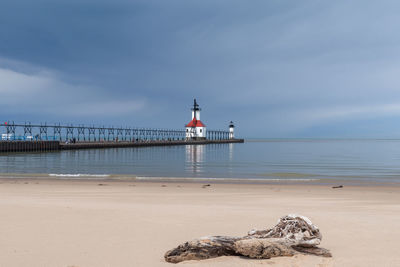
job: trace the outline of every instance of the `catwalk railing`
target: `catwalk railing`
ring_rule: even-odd
[[[167,129],[138,128],[124,127],[105,127],[65,124],[49,124],[45,123],[39,124],[34,124],[28,123],[20,124],[12,122],[5,122],[0,125],[1,140],[16,141],[55,141],[70,142],[83,141],[87,142],[116,141],[140,141],[163,140],[185,140],[186,136],[185,130]],[[206,134],[208,140],[224,140],[229,139],[229,132],[222,130],[207,130]]]

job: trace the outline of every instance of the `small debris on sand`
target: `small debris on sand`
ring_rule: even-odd
[[[339,188],[343,188],[343,185],[338,185],[340,186],[333,186],[332,188],[334,189]]]
[[[207,185],[203,185],[202,188],[210,187],[212,185],[209,184],[205,184]]]
[[[162,187],[167,187],[167,186],[163,184],[163,185],[160,186]]]
[[[107,186],[107,184],[105,184],[99,183],[98,186]]]

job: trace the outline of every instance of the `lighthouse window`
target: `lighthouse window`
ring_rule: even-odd
[[[187,132],[190,130],[186,129],[186,133]]]
[[[202,131],[202,129],[200,129],[200,134]]]

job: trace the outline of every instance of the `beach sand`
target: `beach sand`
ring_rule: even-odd
[[[201,183],[172,183],[124,181],[92,181],[37,179],[0,179],[0,266],[10,267],[37,266],[77,266],[82,267],[97,266],[192,266],[353,266],[400,266],[399,240],[400,236],[400,187],[376,186],[346,186],[341,189],[332,189],[329,185],[229,184],[213,184],[203,189]],[[321,230],[323,237],[321,246],[330,250],[334,258],[325,258],[301,255],[260,260],[255,260],[236,257],[223,257],[201,261],[184,262],[177,265],[164,262],[163,256],[166,251],[185,241],[208,235],[243,236],[251,229],[272,227],[280,217],[292,213],[308,216]]]

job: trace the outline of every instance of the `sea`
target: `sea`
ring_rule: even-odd
[[[163,179],[199,180],[263,182],[274,181],[290,182],[337,183],[344,182],[357,184],[362,182],[383,183],[400,183],[400,140],[375,139],[246,139],[244,143],[151,147],[74,150],[40,153],[18,153],[0,154],[0,176],[15,177],[23,177],[27,175],[43,175],[57,179],[108,179],[118,177],[133,177],[144,180]]]

